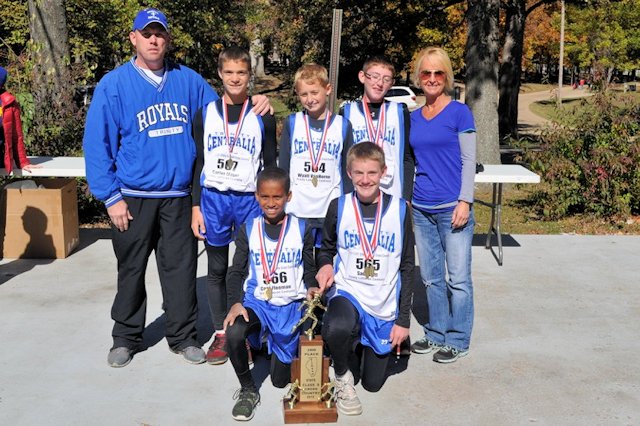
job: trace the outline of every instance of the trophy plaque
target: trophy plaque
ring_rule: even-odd
[[[283,401],[284,416],[285,424],[310,423],[323,423],[336,422],[338,417],[335,401],[334,383],[329,381],[329,358],[323,356],[323,339],[319,336],[314,336],[314,330],[317,324],[318,320],[314,313],[315,308],[326,309],[320,302],[320,296],[316,295],[313,299],[304,301],[302,306],[307,306],[305,313],[299,322],[294,326],[294,331],[308,319],[313,320],[310,328],[300,337],[298,358],[294,359],[291,366],[291,383]]]

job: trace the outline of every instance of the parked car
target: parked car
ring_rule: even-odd
[[[406,104],[408,109],[411,110],[415,109],[418,105],[416,101],[416,95],[410,87],[406,86],[392,86],[388,91],[385,97],[386,100],[393,101]]]

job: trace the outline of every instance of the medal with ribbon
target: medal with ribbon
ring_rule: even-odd
[[[382,213],[383,201],[382,193],[379,193],[379,199],[376,211],[373,229],[371,234],[367,233],[365,228],[359,203],[355,193],[352,195],[352,199],[359,238],[365,260],[364,263],[364,274],[365,278],[371,278],[375,276],[374,254],[378,244],[379,233]]]
[[[228,107],[223,97],[222,104],[223,120],[224,124],[225,136],[228,148],[228,152],[229,156],[225,163],[225,170],[232,170],[234,167],[234,162],[231,157],[235,145],[238,139],[245,117],[247,108],[249,103],[249,98],[245,99],[241,109],[233,141],[230,137],[229,126],[228,111]]]
[[[386,128],[386,110],[384,101],[381,103],[377,127],[374,127],[373,119],[372,119],[370,110],[367,101],[362,101],[363,106],[364,114],[369,140],[374,143],[381,147],[384,142],[384,136]]]
[[[258,229],[260,248],[260,256],[263,272],[263,279],[266,287],[263,291],[263,296],[266,300],[270,300],[273,295],[273,291],[271,284],[274,275],[278,265],[278,261],[282,250],[282,245],[286,231],[288,221],[288,217],[286,214],[282,223],[274,254],[271,263],[269,263],[266,251],[264,224],[264,217],[258,223]]]
[[[311,163],[313,173],[318,173],[319,166],[324,149],[331,119],[331,112],[327,110],[323,131],[322,132],[320,146],[316,155],[314,152],[309,123],[307,114],[303,114],[303,116],[307,138],[307,142]],[[315,188],[318,184],[318,176],[314,174],[312,177],[311,182]]]

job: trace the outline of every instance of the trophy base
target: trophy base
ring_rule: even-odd
[[[289,399],[283,400],[284,424],[290,424],[313,423],[332,423],[337,422],[338,416],[337,409],[334,404],[328,409],[325,402],[297,402],[292,410],[289,406]]]

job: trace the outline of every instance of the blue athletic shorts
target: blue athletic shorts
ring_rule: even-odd
[[[204,222],[206,229],[206,233],[204,236],[209,245],[219,247],[229,245],[233,240],[239,227],[246,222],[261,214],[261,210],[255,197],[254,193],[239,192],[231,191],[221,191],[211,188],[202,188],[200,209],[204,218]]]
[[[269,353],[275,353],[279,360],[284,363],[291,363],[296,356],[300,334],[300,328],[292,331],[293,326],[296,325],[302,316],[302,310],[298,310],[303,301],[295,301],[287,305],[281,306],[272,305],[266,301],[259,300],[247,293],[242,304],[247,308],[251,308],[256,314],[260,320],[261,324],[261,328],[260,333],[254,333],[248,336],[249,343],[253,347],[258,349],[261,345],[262,337],[266,335]]]
[[[377,355],[385,355],[391,352],[390,335],[393,326],[395,322],[387,320],[382,320],[375,317],[363,310],[361,306],[353,296],[347,292],[343,291],[335,291],[329,301],[329,305],[334,297],[343,297],[350,301],[357,310],[359,314],[360,322],[360,343],[365,346],[371,347]]]

